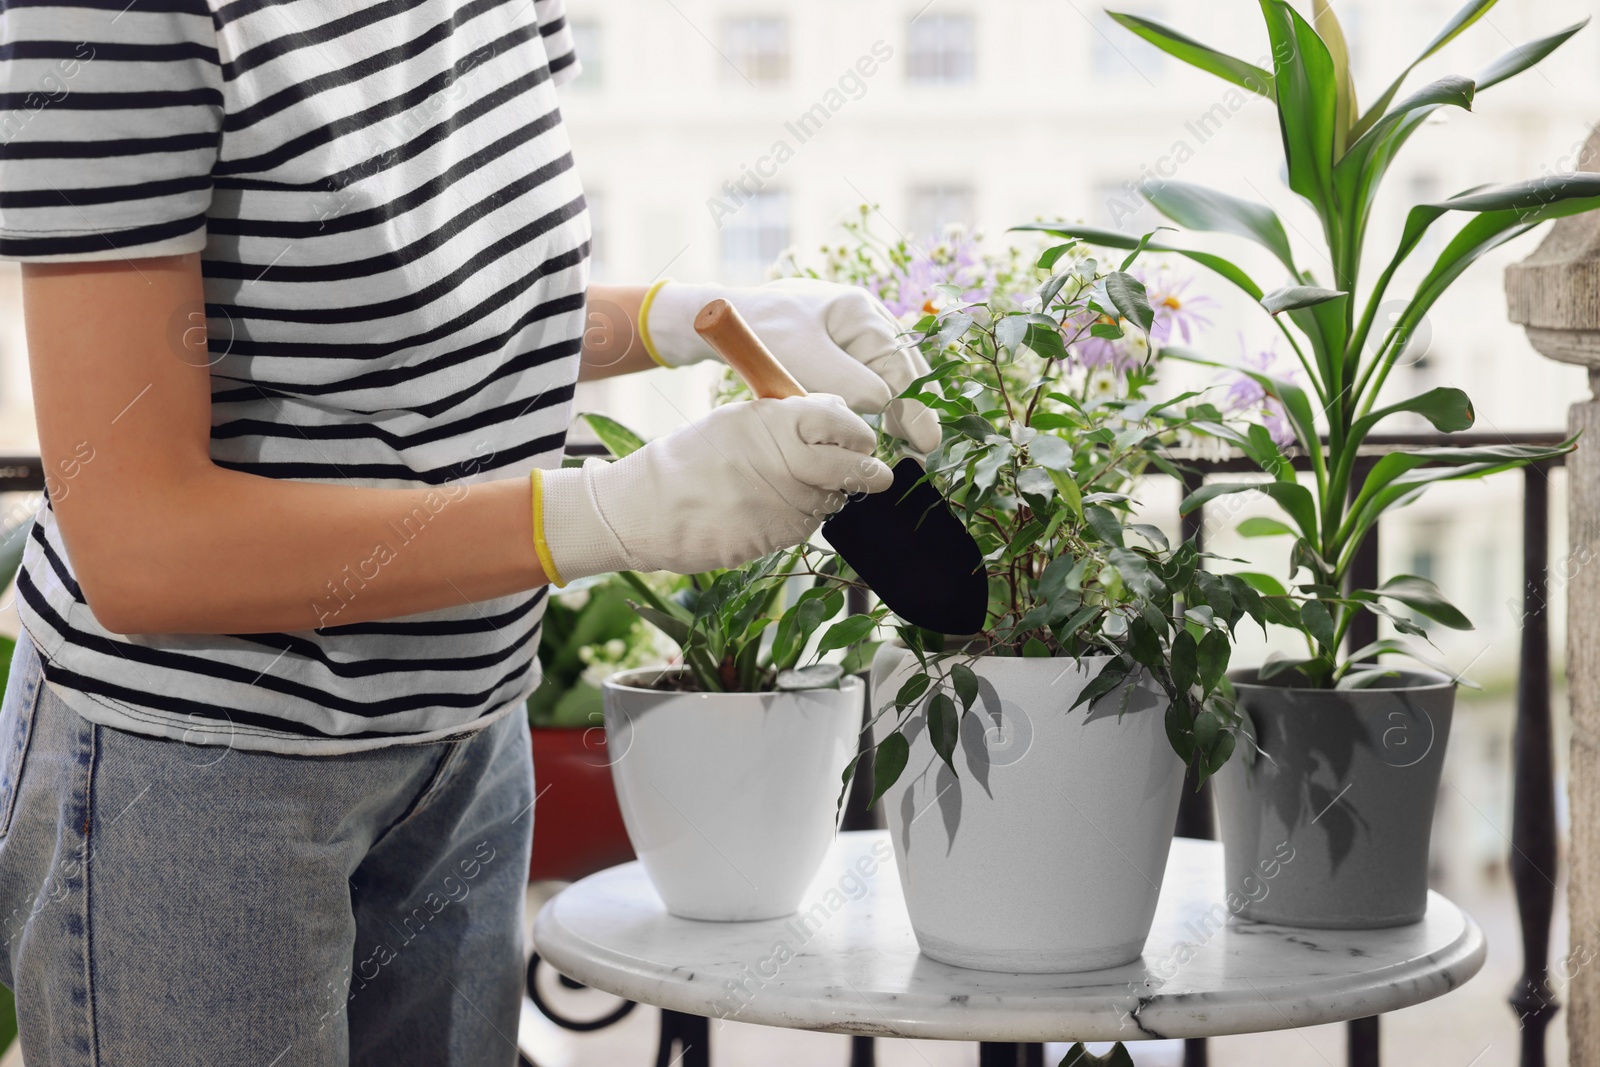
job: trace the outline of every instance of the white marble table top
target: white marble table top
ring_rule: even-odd
[[[1121,967],[1075,974],[1004,975],[945,965],[921,956],[906,914],[894,861],[874,862],[889,852],[886,832],[842,833],[801,909],[812,917],[741,923],[699,922],[669,916],[638,862],[615,867],[575,883],[547,903],[537,917],[535,939],[540,955],[563,974],[592,988],[680,1012],[766,1025],[841,1033],[979,1041],[1130,1040],[1256,1032],[1341,1021],[1402,1008],[1445,994],[1476,974],[1485,959],[1485,941],[1475,921],[1446,899],[1431,892],[1425,919],[1410,926],[1374,931],[1306,930],[1241,921],[1224,904],[1221,845],[1178,838],[1174,843],[1152,932],[1141,961]],[[867,879],[851,872],[863,857],[874,871]]]

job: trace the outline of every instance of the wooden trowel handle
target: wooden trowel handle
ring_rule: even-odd
[[[716,299],[705,305],[697,315],[694,324],[695,330],[744,381],[757,397],[778,399],[807,396],[806,391],[783,367],[755,334],[737,310],[724,299]]]

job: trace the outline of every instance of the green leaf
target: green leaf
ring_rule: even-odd
[[[1455,630],[1471,630],[1475,627],[1466,616],[1446,600],[1436,585],[1428,579],[1412,575],[1402,575],[1391,579],[1373,592],[1400,602],[1425,617]]]
[[[1028,658],[1049,658],[1051,654],[1049,647],[1042,641],[1035,637],[1028,640],[1022,650],[1022,656]]]
[[[931,678],[925,674],[917,674],[908,679],[902,686],[895,699],[895,707],[902,711],[916,705],[928,690],[931,684]]]
[[[641,617],[653,625],[682,649],[689,648],[691,631],[689,624],[671,615],[648,606],[636,605],[635,607]]]
[[[1332,301],[1348,295],[1344,292],[1309,286],[1295,285],[1281,288],[1266,294],[1259,302],[1271,314],[1276,315],[1283,312],[1307,308]]]
[[[1309,490],[1297,483],[1273,481],[1246,483],[1209,483],[1198,488],[1183,500],[1180,506],[1180,514],[1189,514],[1211,500],[1226,495],[1245,492],[1261,492],[1273,498],[1299,527],[1302,535],[1308,538],[1315,538],[1317,529],[1314,500]]]
[[[614,458],[622,458],[643,447],[646,443],[642,437],[615,420],[597,413],[583,413],[579,416],[585,421],[601,443]]]
[[[1073,1044],[1058,1067],[1135,1067],[1135,1063],[1124,1044],[1119,1042],[1103,1056],[1094,1055],[1081,1043]]]
[[[1470,429],[1475,421],[1475,413],[1471,400],[1463,390],[1449,387],[1439,387],[1422,394],[1378,410],[1359,420],[1353,425],[1350,436],[1352,441],[1358,443],[1382,420],[1394,414],[1405,412],[1420,414],[1437,430],[1448,433]]]
[[[858,614],[832,625],[824,634],[819,643],[816,653],[818,657],[834,649],[847,648],[866,638],[873,630],[877,621],[872,615]]]
[[[1288,595],[1286,589],[1280,581],[1270,575],[1256,572],[1237,572],[1232,576],[1246,582],[1250,587],[1267,596],[1278,597],[1284,597]]]
[[[1159,211],[1188,230],[1225,233],[1250,239],[1271,251],[1292,275],[1298,275],[1288,237],[1280,217],[1269,207],[1202,186],[1174,180],[1143,182],[1139,191]]]
[[[1367,110],[1353,128],[1350,136],[1352,141],[1359,137],[1383,116],[1409,74],[1422,62],[1434,54],[1483,16],[1498,0],[1470,0],[1467,4],[1453,17],[1415,60],[1405,68],[1389,87]]]
[[[1378,460],[1366,477],[1338,534],[1338,544],[1355,545],[1379,515],[1393,506],[1410,501],[1429,485],[1440,481],[1473,479],[1564,455],[1577,446],[1575,436],[1553,448],[1524,445],[1501,445],[1470,448],[1442,447],[1393,452]]]
[[[1084,521],[1084,511],[1080,489],[1070,474],[1047,468],[1047,472],[1062,498],[1079,522]]]
[[[1225,673],[1230,659],[1231,644],[1226,633],[1221,630],[1209,630],[1203,635],[1198,644],[1197,667],[1198,677],[1203,691],[1207,693],[1214,689]]]
[[[928,712],[928,728],[930,740],[937,754],[954,773],[953,752],[959,735],[959,718],[954,701],[945,692],[936,692],[930,701]]]
[[[1249,91],[1270,98],[1273,93],[1273,76],[1264,69],[1211,48],[1160,22],[1131,14],[1107,11],[1110,18],[1156,47],[1182,61]]]
[[[1312,26],[1284,0],[1260,0],[1273,50],[1276,99],[1290,188],[1310,202],[1324,221],[1333,217],[1336,210],[1332,179],[1337,111],[1337,77],[1329,50]]]
[[[1589,23],[1588,17],[1575,24],[1549,36],[1526,43],[1501,56],[1478,73],[1475,78],[1478,92],[1514,77],[1542,61]]]
[[[1138,325],[1141,330],[1148,334],[1154,323],[1154,311],[1150,305],[1144,285],[1131,275],[1123,271],[1116,271],[1106,275],[1105,282],[1108,295],[1122,317]]]
[[[1342,27],[1329,0],[1313,0],[1313,27],[1327,46],[1333,63],[1336,79],[1335,160],[1345,152],[1349,130],[1359,115],[1347,44]]]
[[[979,692],[979,685],[977,677],[967,665],[958,663],[951,666],[950,679],[960,701],[963,710],[969,710],[977,699]]]
[[[897,731],[888,736],[876,748],[874,760],[874,780],[873,795],[868,807],[873,806],[899,778],[907,763],[909,756],[909,744],[904,735]]]
[[[1174,686],[1179,693],[1187,692],[1194,683],[1198,673],[1198,643],[1187,629],[1181,629],[1172,642],[1170,653],[1170,668]]]
[[[1090,505],[1084,509],[1086,523],[1099,539],[1109,545],[1123,548],[1124,544],[1121,521],[1110,511],[1098,505]]]
[[[1313,599],[1302,604],[1300,612],[1300,620],[1305,632],[1311,636],[1321,648],[1333,653],[1336,640],[1333,618],[1325,603]]]
[[[1284,535],[1296,536],[1296,532],[1293,528],[1278,520],[1267,517],[1251,517],[1243,520],[1236,527],[1237,532],[1243,537],[1266,537]]]
[[[1127,679],[1128,669],[1121,661],[1113,661],[1105,666],[1097,676],[1088,683],[1074,702],[1073,708],[1086,704],[1091,704],[1113,691]]]

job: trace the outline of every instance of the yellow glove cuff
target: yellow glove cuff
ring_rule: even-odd
[[[639,337],[648,355],[659,365],[670,369],[673,366],[662,359],[649,332],[648,319],[650,309],[658,293],[671,279],[663,278],[651,285],[642,300],[638,318]]]
[[[556,587],[563,587],[566,583],[559,574],[550,551],[545,533],[543,514],[544,510],[543,471],[535,467],[530,474],[533,540],[537,557],[547,576]]]

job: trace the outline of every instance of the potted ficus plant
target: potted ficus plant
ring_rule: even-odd
[[[669,912],[685,918],[727,921],[770,919],[794,913],[832,844],[837,820],[834,793],[840,769],[855,755],[864,709],[865,686],[852,675],[871,646],[865,643],[883,612],[844,617],[846,586],[833,553],[806,544],[735,569],[681,577],[667,593],[643,575],[623,572],[631,608],[679,647],[679,662],[615,673],[602,684],[604,716],[615,787],[630,840]],[[612,424],[600,427],[604,443],[618,457],[642,445],[640,438]],[[813,662],[836,650],[847,650],[844,663]]]
[[[1451,628],[1470,629],[1470,622],[1424,577],[1397,574],[1373,588],[1354,587],[1350,573],[1359,547],[1384,512],[1412,501],[1435,482],[1479,477],[1551,458],[1573,447],[1428,447],[1392,452],[1368,466],[1358,462],[1364,442],[1387,418],[1410,412],[1445,434],[1465,430],[1475,421],[1467,394],[1446,386],[1401,399],[1383,389],[1417,327],[1456,278],[1480,256],[1546,221],[1600,207],[1600,175],[1566,174],[1473,189],[1410,209],[1401,237],[1373,283],[1362,287],[1361,270],[1372,207],[1386,171],[1428,117],[1444,108],[1470,109],[1477,94],[1534,67],[1581,28],[1583,23],[1518,47],[1472,77],[1446,76],[1399,99],[1408,74],[1490,11],[1496,0],[1473,0],[1458,12],[1369,107],[1360,109],[1340,24],[1327,0],[1315,0],[1309,22],[1282,0],[1259,0],[1274,52],[1271,72],[1236,59],[1151,20],[1117,13],[1111,17],[1158,48],[1275,104],[1289,184],[1319,219],[1322,239],[1310,257],[1297,258],[1280,217],[1266,205],[1175,180],[1148,184],[1141,190],[1155,207],[1184,230],[1226,234],[1264,246],[1283,265],[1287,284],[1269,291],[1237,265],[1211,251],[1168,248],[1214,271],[1269,311],[1297,357],[1304,387],[1278,376],[1246,370],[1283,416],[1312,472],[1308,483],[1296,476],[1287,456],[1264,430],[1213,429],[1261,467],[1266,480],[1206,485],[1183,501],[1187,512],[1228,493],[1263,492],[1281,509],[1285,521],[1254,519],[1245,533],[1292,537],[1290,589],[1264,575],[1249,576],[1256,590],[1297,602],[1273,620],[1300,632],[1305,649],[1234,677],[1243,719],[1256,741],[1216,781],[1230,883],[1287,841],[1297,855],[1267,896],[1244,910],[1249,918],[1318,927],[1373,927],[1413,922],[1424,914],[1429,835],[1457,680],[1448,671],[1401,668],[1379,658],[1399,654],[1426,665],[1426,653],[1402,638],[1426,636],[1418,618]],[[1449,216],[1466,217],[1390,322],[1378,322],[1397,272],[1435,224]],[[1352,621],[1363,611],[1383,617],[1400,636],[1348,649]],[[1122,234],[1070,224],[1042,223],[1035,228],[1119,249],[1135,244]],[[1329,263],[1325,279],[1301,263]]]
[[[943,307],[912,327],[933,370],[909,392],[940,413],[943,442],[927,459],[927,471],[985,554],[991,597],[984,629],[973,635],[937,635],[901,625],[898,642],[881,646],[871,668],[873,795],[883,799],[912,924],[923,953],[950,964],[1010,972],[1061,972],[1114,966],[1139,957],[1153,918],[1187,763],[1204,779],[1229,760],[1238,722],[1225,679],[1233,626],[1247,616],[1265,620],[1268,600],[1240,578],[1208,573],[1193,542],[1171,547],[1161,529],[1136,521],[1131,491],[1150,466],[1177,473],[1163,451],[1196,422],[1215,423],[1221,414],[1191,394],[1155,399],[1155,362],[1148,336],[1156,320],[1144,285],[1130,273],[1137,251],[1116,268],[1103,268],[1074,240],[1046,248],[1030,266],[1033,284],[1021,307],[1013,292],[974,302],[959,284],[941,287]]]

